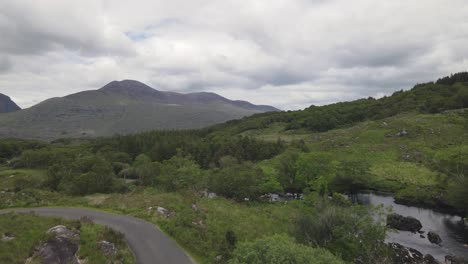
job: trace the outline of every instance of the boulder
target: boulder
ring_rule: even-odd
[[[432,231],[430,231],[429,233],[428,231],[427,237],[430,242],[434,244],[441,244],[442,242],[442,240],[438,234]]]
[[[448,255],[446,256],[445,257],[445,264],[468,264],[468,260],[466,260],[466,259],[454,256],[450,256]]]
[[[14,235],[8,232],[4,233],[2,235],[1,241],[6,242],[10,241],[14,239],[15,239]]]
[[[97,244],[98,247],[102,252],[105,256],[111,257],[116,255],[117,251],[117,249],[114,244],[108,241],[102,240],[104,241],[99,241]]]
[[[172,216],[173,216],[174,213],[165,208],[161,207],[158,206],[156,209],[157,214],[159,214],[161,216],[168,218]]]
[[[428,254],[424,255],[420,252],[419,251],[412,248],[405,247],[400,244],[396,243],[390,243],[389,245],[392,250],[393,254],[392,253],[393,263],[396,264],[438,264],[438,263],[434,258],[434,257]]]
[[[397,214],[389,214],[387,217],[387,226],[399,230],[404,231],[417,232],[421,230],[422,226],[421,222],[417,219],[411,216],[405,217],[401,215]]]
[[[36,263],[39,259],[40,263],[65,263],[78,264],[80,263],[75,254],[78,250],[79,246],[79,232],[75,230],[71,230],[64,226],[54,226],[46,232],[55,236],[36,248],[31,258],[26,262]]]

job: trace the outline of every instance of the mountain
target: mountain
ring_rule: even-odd
[[[10,137],[49,140],[66,137],[91,137],[108,136],[116,134],[128,134],[160,129],[195,129],[258,113],[279,110],[270,106],[256,105],[243,101],[233,101],[213,93],[193,93],[185,94],[172,92],[158,91],[140,82],[131,80],[111,82],[98,90],[85,91],[63,97],[49,99],[30,108],[0,116],[0,137]]]
[[[4,113],[13,112],[20,110],[22,109],[11,100],[11,98],[5,95],[0,93],[0,113]]]

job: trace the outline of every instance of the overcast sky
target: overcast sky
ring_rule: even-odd
[[[9,95],[22,107],[27,107],[49,98],[101,87],[112,80],[133,79],[141,81],[157,89],[182,92],[211,91],[232,99],[243,99],[258,104],[268,104],[283,109],[300,109],[313,104],[317,105],[369,96],[378,97],[400,89],[408,89],[418,82],[430,81],[451,73],[468,70],[468,0],[234,0],[145,0],[0,0],[0,92]]]

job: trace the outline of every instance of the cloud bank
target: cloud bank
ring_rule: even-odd
[[[317,105],[369,96],[377,97],[455,72],[468,70],[468,6],[465,0],[388,1],[382,0],[262,0],[248,1],[226,0],[157,1],[91,0],[72,1],[56,0],[0,0],[0,92],[9,95],[22,107],[27,107],[51,97],[62,96],[79,91],[99,88],[112,80],[133,79],[144,82],[157,89],[184,92],[211,91],[233,99],[243,99],[259,104],[268,104],[284,109],[300,109],[313,104]]]

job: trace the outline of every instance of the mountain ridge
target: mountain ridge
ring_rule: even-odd
[[[196,129],[258,113],[280,110],[270,106],[258,106],[245,101],[230,100],[214,93],[204,92],[184,94],[173,92],[159,91],[143,83],[132,80],[125,80],[121,81],[112,81],[99,89],[84,91],[62,97],[51,98],[29,108],[15,113],[9,113],[0,117],[0,138],[11,137],[34,139],[52,140],[63,137],[93,137],[108,136],[116,134],[129,134],[161,129]]]
[[[14,112],[22,109],[8,96],[4,94],[0,93],[0,113],[5,113]]]

